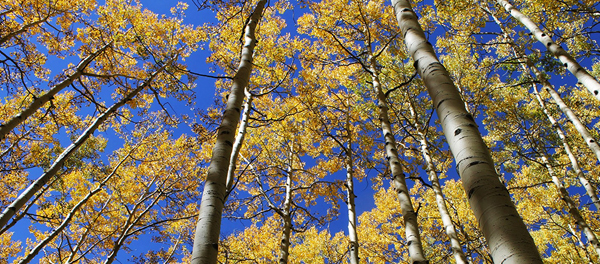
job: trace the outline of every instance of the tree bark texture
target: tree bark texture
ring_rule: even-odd
[[[378,71],[375,65],[376,62],[374,57],[370,55],[369,62],[373,85],[378,100],[379,118],[382,132],[385,142],[385,154],[392,176],[392,186],[397,193],[400,204],[404,222],[405,232],[409,254],[412,264],[430,263],[425,257],[418,227],[417,216],[411,201],[408,188],[406,184],[405,177],[398,155],[397,145],[389,119],[387,99],[382,90],[378,75]]]
[[[240,64],[234,77],[223,118],[217,132],[217,139],[213,148],[211,161],[202,196],[194,240],[191,264],[212,264],[217,263],[218,247],[222,213],[226,193],[227,177],[236,128],[239,122],[240,112],[244,97],[244,90],[248,84],[252,68],[252,59],[255,46],[257,42],[255,36],[255,29],[262,15],[266,0],[261,0],[257,4],[245,27],[244,34],[244,45],[242,49]]]
[[[600,83],[592,76],[566,51],[559,45],[554,42],[551,37],[542,31],[535,23],[506,0],[496,0],[508,13],[526,27],[538,41],[542,43],[556,58],[560,60],[563,64],[578,80],[582,84],[588,89],[597,100],[600,100]]]
[[[357,229],[357,220],[355,202],[355,197],[353,181],[354,177],[352,153],[352,149],[351,136],[349,136],[348,145],[346,149],[346,187],[348,218],[348,234],[350,245],[349,252],[350,254],[349,259],[351,264],[359,264],[359,249]],[[348,133],[350,133],[349,126],[347,126]]]
[[[414,12],[408,0],[391,0],[406,45],[410,55],[413,59],[415,68],[421,77],[432,99],[451,151],[455,158],[457,170],[461,179],[471,207],[489,246],[492,257],[495,263],[511,264],[524,263],[542,263],[542,259],[526,226],[517,211],[506,188],[498,179],[490,153],[482,138],[474,119],[466,110],[462,99],[448,72],[438,60],[431,44],[427,40]]]
[[[246,96],[246,103],[245,101],[244,106],[241,123],[238,130],[239,130],[234,143],[230,160],[227,177],[227,192],[232,192],[235,176],[235,171],[237,166],[237,162],[241,148],[242,147],[248,125],[248,121],[250,114],[253,97],[251,93],[246,90],[245,94]]]
[[[560,180],[556,175],[556,173],[551,165],[547,156],[543,153],[542,159],[552,179],[552,181],[557,188],[559,192],[560,197],[567,205],[568,211],[575,221],[586,237],[588,241],[592,246],[600,257],[600,243],[597,238],[595,234],[585,220],[581,214],[577,206],[570,196],[569,193]]]

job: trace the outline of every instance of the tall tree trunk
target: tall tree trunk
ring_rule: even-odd
[[[436,199],[436,202],[445,231],[449,238],[454,257],[457,264],[464,264],[468,263],[466,256],[462,248],[461,242],[458,236],[450,215],[447,208],[446,203],[441,187],[440,183],[433,161],[429,152],[428,144],[426,135],[422,129],[422,127],[418,120],[417,115],[411,100],[409,103],[409,109],[411,114],[411,118],[415,121],[414,126],[419,138],[420,146],[420,150],[424,160],[428,177],[431,182]]]
[[[292,161],[293,153],[294,152],[290,151],[289,163],[287,171],[285,188],[286,188],[284,201],[283,204],[283,208],[277,212],[281,215],[283,222],[282,238],[280,243],[279,264],[284,264],[288,263],[289,257],[289,251],[291,235],[292,223],[291,215],[292,193],[292,174],[293,176]]]
[[[596,156],[598,161],[600,161],[600,146],[588,130],[588,128],[582,123],[578,117],[571,108],[570,109],[562,99],[560,95],[554,88],[547,80],[538,69],[529,62],[529,67],[541,83],[543,87],[543,89],[549,93],[559,108],[567,117],[574,127],[579,133],[582,137],[588,146]]]
[[[590,227],[585,220],[581,214],[577,206],[570,196],[567,190],[557,176],[553,168],[549,162],[549,160],[545,153],[543,153],[542,160],[548,171],[551,177],[554,184],[558,189],[560,197],[567,205],[569,214],[574,218],[576,223],[582,230],[588,241],[592,246],[600,257],[600,243]]]
[[[587,195],[589,196],[597,210],[600,208],[600,202],[597,195],[594,186],[592,186],[585,176],[579,165],[579,163],[572,151],[570,145],[567,140],[566,136],[560,125],[549,112],[543,100],[540,95],[536,85],[532,84],[534,91],[535,96],[539,103],[544,113],[547,117],[552,125],[556,129],[556,133],[558,134],[564,149],[571,163],[572,169],[576,174],[580,182],[586,191]]]
[[[346,129],[348,133],[348,144],[345,150],[346,158],[346,181],[345,186],[347,190],[346,194],[347,196],[348,224],[348,233],[350,245],[350,250],[349,248],[350,256],[349,260],[351,264],[359,264],[359,249],[357,229],[357,220],[355,202],[355,196],[353,182],[354,174],[353,168],[352,145],[352,136],[349,124],[349,120],[347,120]]]
[[[589,261],[588,264],[593,264],[593,262],[591,260],[592,258],[586,247],[586,246],[580,238],[580,237],[576,231],[573,228],[571,224],[568,224],[569,229],[572,236],[576,238],[578,244],[576,245],[578,246],[584,251],[586,256]]]
[[[549,112],[543,100],[540,95],[536,84],[532,84],[534,94],[544,113],[556,131],[563,145],[563,147],[571,163],[573,169],[580,181],[586,192],[593,202],[597,211],[600,207],[600,202],[597,197],[595,188],[589,183],[579,165],[578,161],[572,151],[565,134],[560,125]],[[518,58],[522,58],[524,61],[521,66],[525,74],[531,74],[533,78],[541,79],[544,76],[538,71],[534,70],[534,74],[531,73],[530,68],[536,69],[534,65],[518,46],[517,47],[514,41],[500,21],[497,16],[492,13],[487,7],[483,7],[486,12],[491,16],[497,25],[501,28],[503,35],[508,41],[512,48],[514,53]],[[561,100],[562,104],[565,105],[563,101]]]
[[[592,76],[567,52],[559,45],[554,42],[551,37],[546,34],[531,20],[506,0],[496,0],[508,13],[522,24],[533,34],[535,38],[545,46],[554,56],[560,60],[563,64],[578,80],[581,83],[592,93],[597,100],[600,100],[600,83]]]
[[[45,104],[54,98],[56,94],[68,86],[72,84],[72,82],[81,76],[88,65],[100,54],[112,44],[111,42],[88,56],[79,63],[72,74],[68,75],[66,79],[55,85],[47,92],[39,97],[34,98],[30,105],[22,111],[20,113],[4,123],[0,125],[0,140],[4,139],[10,131],[23,122],[32,115]]]
[[[370,68],[373,86],[377,95],[379,114],[379,118],[383,136],[385,140],[385,148],[386,158],[392,174],[392,185],[398,195],[399,200],[404,222],[405,232],[408,247],[409,255],[413,264],[430,263],[425,257],[423,249],[418,227],[417,216],[411,201],[408,188],[405,179],[405,175],[402,169],[397,150],[397,145],[389,119],[387,99],[381,88],[378,71],[375,65],[375,58],[371,55],[369,59]]]
[[[5,209],[0,216],[0,227],[5,226],[12,216],[22,208],[48,181],[58,173],[64,163],[78,148],[82,146],[85,142],[106,119],[111,116],[122,106],[132,99],[141,91],[145,88],[150,86],[155,77],[165,69],[169,65],[173,62],[175,58],[172,58],[170,61],[164,64],[152,74],[149,78],[119,101],[114,104],[103,113],[99,115],[79,137],[59,155],[50,167]]]
[[[237,162],[242,145],[246,134],[246,130],[248,125],[248,120],[250,115],[253,95],[245,89],[246,100],[243,111],[242,118],[235,141],[233,145],[231,157],[227,175],[227,187],[226,185],[227,192],[231,192],[233,188],[236,166],[237,168]]]
[[[217,139],[213,148],[211,161],[203,191],[194,241],[191,264],[212,264],[217,262],[218,248],[222,213],[226,193],[227,175],[233,144],[235,131],[239,122],[241,106],[244,98],[244,90],[249,81],[252,67],[252,59],[254,48],[257,42],[255,36],[255,29],[262,15],[266,0],[259,0],[245,27],[244,36],[245,42],[242,50],[240,63],[232,84],[222,122],[217,131]]]
[[[465,109],[463,101],[449,74],[437,58],[431,44],[427,41],[408,0],[392,0],[392,4],[396,14],[409,54],[413,58],[415,67],[421,77],[432,99],[451,151],[455,158],[457,170],[460,176],[470,204],[488,244],[495,263],[543,263],[533,240],[517,211],[506,188],[498,179],[490,153],[481,136],[473,118]]]
[[[75,215],[79,210],[84,205],[97,193],[101,191],[106,183],[115,175],[120,167],[130,156],[133,151],[137,149],[141,142],[131,150],[128,153],[124,158],[122,158],[109,175],[102,180],[97,187],[92,190],[72,208],[67,216],[66,216],[58,227],[54,228],[50,234],[36,245],[24,258],[19,261],[19,264],[24,264],[28,263],[49,243],[64,230],[71,221]],[[111,196],[107,199],[110,200]]]

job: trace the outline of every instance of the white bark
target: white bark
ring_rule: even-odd
[[[255,29],[262,15],[266,0],[261,0],[257,4],[245,27],[244,37],[245,41],[242,49],[241,58],[231,89],[222,122],[217,131],[217,139],[213,148],[211,162],[204,187],[194,241],[191,264],[213,264],[217,262],[219,236],[220,232],[222,210],[226,193],[227,175],[233,144],[235,131],[239,122],[241,106],[244,98],[244,89],[248,84],[252,67],[252,59],[254,48],[257,42],[255,36]]]
[[[572,236],[576,238],[578,244],[576,245],[579,247],[585,252],[586,257],[590,260],[592,259],[585,245],[581,240],[578,234],[573,228],[571,224],[568,224],[569,229]],[[593,264],[592,260],[587,263],[589,264]]]
[[[558,189],[561,200],[565,201],[567,205],[569,214],[574,218],[576,223],[582,230],[584,234],[588,240],[588,243],[592,245],[592,246],[600,257],[600,243],[590,227],[585,220],[581,214],[577,206],[571,198],[567,190],[559,179],[556,175],[553,168],[550,164],[548,159],[544,153],[542,159],[552,179],[552,181]]]
[[[531,20],[506,0],[496,0],[498,4],[504,7],[507,12],[516,19],[528,29],[538,41],[542,43],[554,56],[560,60],[563,64],[578,80],[582,84],[588,89],[597,100],[600,100],[600,83],[592,76],[567,52],[559,45],[554,42],[551,37],[546,34]]]
[[[431,182],[436,199],[436,202],[445,231],[450,240],[451,247],[455,260],[457,264],[464,264],[468,263],[466,256],[462,248],[461,242],[457,234],[456,229],[447,208],[446,203],[438,176],[435,170],[435,167],[429,151],[426,135],[423,131],[421,126],[418,121],[415,109],[414,108],[412,102],[410,102],[409,107],[412,119],[415,120],[414,127],[418,134],[420,145],[420,150],[424,160],[428,177]],[[464,107],[467,107],[466,103]]]
[[[408,188],[405,179],[405,175],[402,169],[400,161],[398,156],[397,145],[389,119],[387,99],[381,88],[377,69],[375,66],[375,59],[372,55],[369,59],[370,69],[372,77],[373,87],[377,96],[378,101],[379,117],[382,132],[385,142],[385,148],[386,158],[392,174],[392,186],[397,193],[404,221],[405,233],[410,258],[413,264],[430,263],[425,257],[418,227],[417,216],[411,201]]]
[[[571,163],[572,169],[576,174],[580,182],[586,191],[586,194],[589,196],[597,210],[600,208],[600,202],[597,195],[594,186],[588,181],[580,167],[577,159],[573,153],[565,135],[560,125],[548,111],[546,107],[545,103],[539,94],[537,87],[534,83],[533,85],[534,93],[544,113],[547,117],[552,125],[556,129],[556,133],[558,134],[564,149]]]
[[[285,196],[282,209],[277,211],[282,218],[283,223],[282,238],[280,244],[279,264],[284,264],[288,263],[289,257],[289,251],[291,235],[292,223],[291,215],[292,195],[292,177],[293,173],[292,164],[293,154],[291,150],[290,152],[289,163],[287,171],[285,187]]]
[[[349,248],[350,256],[349,260],[351,264],[359,264],[359,249],[357,229],[357,220],[355,204],[355,196],[353,182],[354,175],[353,170],[352,146],[351,139],[352,135],[350,133],[349,127],[347,124],[346,129],[349,134],[348,139],[348,145],[346,149],[346,179],[348,220],[348,234],[350,245],[350,250]]]
[[[600,202],[597,197],[595,188],[589,183],[580,167],[577,159],[573,153],[565,135],[560,125],[549,112],[544,101],[541,97],[537,88],[536,84],[532,84],[534,94],[544,113],[558,134],[564,149],[571,163],[574,172],[575,172],[586,192],[593,202],[597,211],[600,207]],[[536,70],[535,66],[515,43],[511,36],[508,33],[500,21],[489,9],[485,8],[485,9],[491,16],[495,22],[501,29],[504,36],[509,42],[516,56],[523,59],[525,61],[521,65],[524,73],[531,74],[533,78],[542,79],[544,80],[542,82],[546,81],[540,72]],[[531,73],[530,68],[534,69],[534,74]],[[545,84],[549,85],[549,83],[545,82]]]
[[[68,75],[66,79],[55,85],[47,92],[39,97],[35,98],[31,104],[17,115],[6,122],[0,125],[0,140],[4,139],[8,133],[32,115],[45,104],[49,101],[53,99],[56,94],[71,84],[75,80],[80,77],[85,69],[95,58],[112,44],[112,42],[89,55],[78,64],[75,70],[72,74]]]
[[[412,8],[408,0],[391,0],[409,53],[415,62],[415,67],[421,77],[432,99],[451,151],[455,158],[457,170],[460,176],[470,204],[488,244],[495,263],[511,264],[516,263],[543,263],[532,238],[517,211],[506,188],[498,179],[490,153],[481,136],[473,118],[465,109],[463,101],[449,74],[437,58],[432,46],[427,40]]]
[[[173,57],[170,61],[164,64],[152,74],[149,78],[119,101],[114,104],[103,113],[99,115],[77,139],[60,154],[49,168],[5,209],[0,216],[0,227],[5,226],[15,213],[21,209],[31,198],[37,192],[61,169],[64,163],[78,148],[82,146],[85,142],[106,119],[116,112],[119,108],[135,97],[139,92],[150,85],[156,76],[164,70],[167,65],[171,64],[174,59]]]
[[[235,175],[235,171],[237,167],[237,162],[240,151],[246,134],[246,130],[248,125],[248,121],[250,114],[253,97],[251,93],[246,90],[245,93],[246,97],[246,101],[244,104],[243,114],[239,129],[233,145],[227,177],[227,184],[226,188],[228,193],[232,191]]]
[[[52,232],[44,239],[37,244],[24,258],[19,261],[19,264],[24,264],[28,263],[50,242],[63,231],[66,227],[71,221],[75,215],[83,205],[97,193],[101,191],[105,184],[114,176],[121,165],[129,158],[131,153],[138,147],[134,148],[118,163],[110,174],[102,180],[98,186],[92,190],[72,208],[67,216],[66,216],[58,227],[54,228]]]
[[[538,69],[534,67],[530,67],[533,71],[536,77],[538,78],[542,85],[544,90],[548,92],[559,108],[567,117],[569,121],[573,124],[574,128],[578,131],[588,146],[596,156],[598,161],[600,161],[600,146],[588,130],[588,128],[582,123],[578,117],[571,108],[570,109],[562,99],[560,95],[548,81],[544,77]]]

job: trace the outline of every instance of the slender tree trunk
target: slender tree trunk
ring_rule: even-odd
[[[39,97],[34,98],[33,102],[28,107],[12,118],[0,126],[0,140],[4,139],[10,131],[23,122],[49,101],[53,99],[56,94],[71,84],[75,80],[80,77],[85,69],[95,58],[112,44],[111,42],[95,52],[89,55],[78,64],[74,73],[68,75],[66,79],[55,85],[47,92]]]
[[[438,176],[435,170],[435,167],[429,151],[426,134],[423,132],[422,127],[419,122],[414,108],[411,101],[409,105],[411,117],[415,122],[414,127],[417,132],[420,143],[420,150],[424,160],[428,177],[431,182],[436,199],[438,209],[446,233],[449,237],[454,258],[457,264],[464,264],[468,263],[466,256],[462,248],[460,239],[459,239],[450,215],[447,208],[445,199],[443,194]]]
[[[111,252],[103,263],[104,264],[110,264],[114,262],[118,253],[124,244],[127,239],[133,234],[132,229],[137,226],[140,225],[140,221],[151,209],[154,206],[161,200],[160,197],[163,194],[161,190],[163,186],[157,186],[156,190],[150,193],[150,189],[158,179],[158,175],[157,174],[148,186],[139,200],[134,206],[127,220],[123,225],[124,229],[119,237],[115,242]],[[155,196],[155,198],[145,209],[135,216],[137,211],[141,206],[146,201],[153,196]]]
[[[457,264],[466,264],[468,262],[462,248],[461,242],[458,236],[450,215],[447,208],[446,203],[437,174],[433,165],[431,157],[429,154],[427,143],[425,136],[422,132],[418,132],[420,138],[421,148],[421,152],[426,162],[427,172],[435,194],[437,206],[445,231],[449,238],[451,243],[451,246],[455,260]]]
[[[597,100],[600,100],[600,83],[592,76],[567,52],[559,45],[554,42],[551,37],[546,34],[531,20],[506,0],[496,0],[498,4],[504,7],[508,13],[522,24],[533,34],[535,38],[545,46],[554,56],[560,60],[563,64],[579,81],[582,84],[592,93]]]
[[[554,88],[545,78],[538,69],[530,65],[530,67],[543,86],[543,89],[549,93],[559,108],[567,117],[574,127],[579,133],[582,137],[588,146],[596,156],[598,161],[600,161],[600,146],[588,130],[588,128],[582,123],[578,117],[571,108],[569,108],[558,93]]]
[[[119,108],[135,97],[138,93],[151,84],[155,77],[165,69],[167,65],[171,64],[174,58],[164,64],[158,69],[144,82],[119,101],[114,104],[103,113],[99,115],[81,135],[79,138],[68,147],[59,155],[51,166],[35,181],[4,210],[0,216],[0,227],[4,227],[12,217],[17,212],[49,181],[59,171],[66,160],[80,147],[84,144],[84,143],[106,119],[116,112]]]
[[[248,120],[250,115],[252,102],[253,98],[252,94],[246,90],[245,93],[246,97],[246,101],[244,104],[244,108],[240,125],[239,129],[233,145],[227,177],[227,193],[232,191],[235,175],[235,169],[236,171],[238,157],[246,134],[246,130],[248,125]]]
[[[291,215],[292,193],[292,177],[293,173],[292,164],[292,151],[290,151],[290,163],[287,171],[285,189],[286,187],[285,198],[282,210],[279,211],[283,221],[282,239],[280,245],[279,264],[284,264],[288,263],[289,257],[289,251],[291,235],[292,223]]]
[[[19,264],[24,264],[28,263],[50,242],[63,231],[70,222],[81,207],[86,204],[88,200],[92,198],[96,193],[100,192],[106,183],[114,176],[121,165],[129,158],[131,154],[137,147],[131,150],[115,167],[111,173],[95,188],[92,190],[72,208],[67,216],[66,216],[58,227],[54,228],[52,232],[44,239],[37,244],[24,258],[19,261]]]
[[[585,245],[581,240],[579,235],[578,234],[573,228],[571,224],[568,224],[569,229],[572,236],[576,238],[578,244],[576,245],[578,246],[583,250],[586,256],[589,261],[588,264],[593,264],[592,259],[592,258]],[[581,256],[579,253],[577,254],[580,256]]]
[[[30,28],[46,22],[47,22],[50,17],[50,14],[48,14],[41,19],[22,26],[17,30],[10,33],[0,38],[0,46],[1,46],[6,42],[18,35],[25,32]]]
[[[540,106],[554,128],[556,128],[556,133],[558,134],[561,141],[564,149],[571,163],[573,170],[576,174],[580,182],[585,189],[588,196],[589,196],[597,210],[600,208],[600,202],[597,195],[594,186],[592,186],[585,176],[579,165],[579,163],[577,159],[573,153],[565,135],[562,129],[558,123],[549,112],[546,107],[545,103],[539,94],[537,87],[534,83],[533,85],[534,93],[540,105]]]
[[[199,217],[196,228],[191,263],[196,264],[217,264],[218,246],[220,231],[222,210],[227,189],[227,175],[233,144],[235,131],[239,122],[241,106],[244,98],[244,90],[249,81],[252,65],[252,59],[254,48],[257,42],[255,36],[255,29],[262,15],[266,0],[261,0],[257,4],[245,27],[244,35],[245,43],[242,49],[241,60],[233,80],[222,122],[217,131],[217,140],[213,148],[211,162],[205,184],[200,206]]]
[[[408,188],[405,179],[405,175],[402,169],[398,154],[396,141],[394,137],[392,128],[389,120],[387,99],[382,90],[379,80],[378,71],[375,65],[375,59],[372,55],[369,59],[370,69],[372,77],[373,86],[377,95],[379,114],[379,118],[383,136],[385,140],[385,148],[386,158],[392,174],[392,185],[398,196],[404,221],[405,233],[408,247],[409,255],[413,264],[417,264],[430,263],[425,257],[418,227],[417,216],[411,201]]]
[[[553,168],[550,164],[547,156],[543,153],[542,159],[550,175],[555,186],[558,188],[561,199],[567,204],[569,214],[575,219],[575,221],[582,230],[586,237],[589,243],[595,249],[596,253],[600,256],[600,243],[595,235],[581,214],[577,206],[570,196],[567,190],[559,179],[556,175]]]
[[[348,230],[350,245],[350,260],[349,258],[351,264],[359,264],[359,249],[357,229],[357,220],[355,204],[355,198],[353,182],[354,174],[353,168],[352,147],[352,136],[347,122],[346,129],[349,134],[348,139],[348,145],[346,149],[346,179],[347,199],[348,221]]]
[[[413,59],[415,67],[422,78],[432,99],[450,148],[455,158],[457,170],[460,176],[470,204],[488,244],[495,263],[543,263],[533,240],[515,207],[506,188],[498,179],[490,153],[481,136],[473,118],[465,109],[463,101],[449,74],[437,58],[431,44],[427,41],[408,0],[391,0],[409,53]]]
[[[593,202],[597,211],[600,207],[600,202],[597,197],[595,188],[589,183],[579,165],[578,161],[572,151],[565,134],[560,125],[549,112],[544,101],[541,97],[537,88],[536,84],[532,84],[535,96],[543,111],[556,131],[563,145],[563,147],[571,163],[573,169],[586,191],[586,192]],[[533,78],[541,79],[544,76],[538,71],[534,71],[535,75],[531,73],[530,68],[536,68],[533,64],[517,45],[508,33],[498,18],[488,9],[485,6],[484,9],[493,19],[501,29],[504,37],[506,38],[513,49],[513,51],[517,57],[521,58],[526,62],[521,64],[524,73],[531,74]]]

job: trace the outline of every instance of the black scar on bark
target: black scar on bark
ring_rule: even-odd
[[[462,131],[461,129],[456,129],[458,130],[455,130],[454,134],[455,136],[459,135]]]

